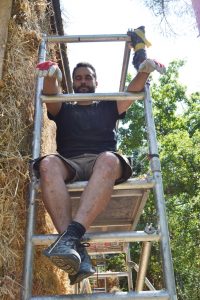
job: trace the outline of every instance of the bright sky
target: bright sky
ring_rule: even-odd
[[[161,27],[159,23],[159,19],[154,16],[150,9],[146,8],[141,0],[83,0],[61,0],[61,7],[64,17],[64,24],[65,34],[70,35],[114,34],[125,34],[129,28],[136,28],[144,24],[146,31],[146,37],[151,41],[152,45],[147,51],[148,57],[154,58],[163,63],[167,66],[172,59],[185,59],[188,63],[181,69],[180,82],[186,85],[189,93],[197,91],[200,91],[200,78],[199,74],[200,66],[200,38],[198,34],[195,18],[191,15],[184,14],[184,17],[172,16],[169,20],[172,24],[173,28],[177,35],[164,36],[161,32]],[[71,72],[77,62],[83,61],[87,61],[93,64],[96,69],[99,85],[97,92],[115,92],[119,90],[119,86],[121,73],[124,50],[124,42],[107,42],[99,43],[80,43],[68,44],[68,54]],[[134,76],[135,72],[131,62],[128,71]],[[179,0],[180,8],[184,1],[190,3],[190,0]],[[132,51],[130,62],[132,61]],[[157,76],[154,71],[155,79]]]

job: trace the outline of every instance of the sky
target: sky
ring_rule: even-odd
[[[173,10],[177,14],[171,13],[168,19],[175,34],[167,28],[164,23],[160,23],[160,18],[156,17],[150,9],[144,6],[143,1],[139,0],[60,0],[64,23],[65,34],[70,35],[114,34],[126,34],[128,29],[133,29],[143,25],[145,26],[146,34],[147,39],[152,43],[151,47],[147,49],[148,58],[153,58],[168,66],[169,62],[175,59],[182,59],[186,60],[186,65],[180,69],[180,83],[186,85],[188,93],[200,91],[200,78],[199,74],[200,66],[200,61],[199,57],[200,49],[200,40],[193,11],[189,9],[190,7],[184,5],[192,3],[190,0],[179,0]],[[67,45],[69,62],[71,71],[78,62],[83,61],[88,61],[96,68],[99,86],[96,92],[117,92],[119,88],[125,42],[97,42],[95,43],[68,43]],[[135,71],[132,63],[133,50],[131,54],[128,72],[135,76]],[[156,80],[159,78],[155,71],[152,76]],[[183,6],[186,12],[181,16]]]

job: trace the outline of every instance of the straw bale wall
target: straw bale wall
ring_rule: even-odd
[[[26,204],[29,179],[29,160],[31,157],[32,133],[33,125],[33,109],[35,77],[34,73],[37,60],[37,52],[42,32],[51,33],[50,20],[50,16],[53,12],[51,7],[46,0],[39,0],[35,1],[27,0],[13,0],[11,16],[8,29],[8,37],[4,62],[3,77],[3,83],[0,90],[1,138],[0,175],[0,261],[0,299],[4,300],[13,299],[17,300],[21,298],[20,293],[22,282],[23,259],[24,253],[24,242],[26,222],[26,212],[27,208]],[[34,268],[33,295],[52,294],[61,294],[71,292],[67,279],[67,275],[50,264],[41,254],[41,249],[37,249],[35,255],[36,259]],[[52,142],[55,134],[55,128],[45,117],[42,144],[42,152],[51,152],[55,146]],[[38,200],[37,232],[42,233],[53,232],[54,229],[48,217],[40,200]],[[54,49],[50,49],[49,54],[54,59]]]

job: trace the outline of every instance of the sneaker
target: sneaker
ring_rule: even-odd
[[[46,249],[42,253],[51,260],[54,265],[70,274],[71,275],[75,275],[79,270],[81,259],[77,249],[78,249],[80,244],[80,240],[76,238],[66,235],[67,231],[66,231],[61,235],[59,236],[57,240]]]
[[[161,74],[164,74],[166,71],[165,65],[161,64],[155,60],[149,59],[147,59],[141,63],[139,67],[138,72],[141,72],[150,73],[156,70],[157,71]]]
[[[81,261],[80,268],[77,274],[73,275],[69,275],[70,283],[70,285],[73,285],[80,282],[84,279],[87,278],[95,273],[96,269],[92,266],[92,262],[90,257],[88,254],[86,249],[84,248],[88,246],[88,244],[82,244],[81,243],[78,249],[79,255],[80,253]]]
[[[151,45],[151,43],[146,39],[145,34],[145,27],[143,26],[141,26],[136,29],[132,30],[133,29],[129,30],[128,29],[127,36],[128,34],[131,38],[131,45],[134,49],[135,52],[141,49],[143,49],[146,47],[144,46],[150,47]]]

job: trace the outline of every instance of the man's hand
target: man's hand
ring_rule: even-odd
[[[36,69],[36,75],[38,75],[40,77],[53,77],[57,79],[59,83],[61,80],[62,82],[62,73],[60,69],[57,64],[57,63],[51,61],[47,61],[45,62],[44,62],[37,64]]]
[[[141,63],[139,67],[138,72],[142,72],[149,73],[149,74],[154,71],[156,70],[157,71],[161,74],[164,74],[166,71],[166,69],[164,65],[160,63],[155,60],[151,59],[147,59]]]

